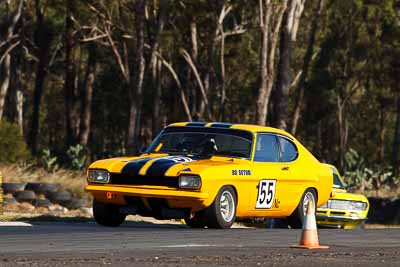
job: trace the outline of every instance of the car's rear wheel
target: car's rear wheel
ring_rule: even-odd
[[[234,190],[231,186],[223,186],[217,195],[212,205],[206,209],[204,214],[206,221],[207,226],[210,228],[214,228],[223,229],[230,228],[234,222],[236,218],[236,214],[237,198],[236,194]]]
[[[287,219],[289,226],[294,229],[298,229],[302,228],[303,223],[305,215],[307,210],[308,202],[311,200],[314,205],[314,211],[316,211],[317,200],[316,191],[313,189],[307,189],[302,196],[299,203],[297,207],[294,211]]]
[[[93,215],[96,222],[101,225],[111,227],[116,227],[123,223],[125,220],[126,216],[125,214],[121,214],[119,210],[120,206],[112,204],[107,203],[103,203],[96,200],[93,200]]]

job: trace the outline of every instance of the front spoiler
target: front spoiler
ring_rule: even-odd
[[[116,185],[96,185],[90,184],[86,186],[85,191],[93,193],[100,192],[107,192],[118,193],[124,195],[131,196],[150,197],[170,199],[193,199],[204,200],[208,198],[210,194],[202,192],[179,189],[172,189],[167,187],[147,186],[138,186]]]

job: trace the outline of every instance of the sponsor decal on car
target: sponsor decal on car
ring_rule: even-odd
[[[258,187],[258,196],[256,204],[256,208],[259,209],[271,209],[274,203],[274,199],[276,186],[276,180],[270,179],[262,179],[264,180],[260,180]]]

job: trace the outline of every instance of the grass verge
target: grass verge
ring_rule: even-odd
[[[10,164],[0,164],[0,173],[2,174],[4,183],[17,183],[21,182],[40,183],[50,183],[59,184],[63,190],[67,190],[71,192],[77,197],[81,197],[85,196],[84,188],[86,184],[86,177],[84,172],[61,169],[54,172],[47,172],[44,168],[33,167],[32,165]]]

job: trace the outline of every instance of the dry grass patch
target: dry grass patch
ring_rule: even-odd
[[[54,172],[48,172],[42,168],[34,167],[30,165],[8,164],[0,164],[0,173],[2,174],[4,183],[12,183],[27,182],[34,183],[48,183],[59,184],[63,189],[71,191],[76,197],[82,197],[85,195],[84,188],[86,184],[86,177],[84,172],[61,169]]]

